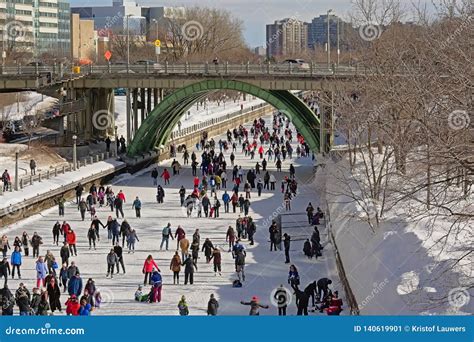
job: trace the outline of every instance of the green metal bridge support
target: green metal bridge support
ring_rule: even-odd
[[[174,127],[193,104],[207,97],[209,93],[220,90],[233,90],[252,95],[265,101],[277,109],[290,119],[298,130],[302,134],[312,150],[316,152],[320,150],[319,119],[315,114],[304,102],[287,90],[268,90],[244,82],[233,80],[204,80],[179,89],[165,98],[153,110],[143,122],[130,143],[127,155],[131,157],[152,150],[157,146],[164,145],[168,140]]]

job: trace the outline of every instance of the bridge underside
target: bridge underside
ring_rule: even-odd
[[[319,137],[319,119],[309,107],[292,93],[286,90],[266,90],[251,84],[234,80],[208,80],[191,84],[176,91],[167,97],[152,111],[141,125],[135,136],[129,145],[128,156],[132,156],[149,151],[166,143],[171,135],[173,128],[194,103],[207,97],[209,93],[219,90],[234,90],[255,96],[265,101],[277,109],[290,119],[314,152],[319,151],[320,146]]]

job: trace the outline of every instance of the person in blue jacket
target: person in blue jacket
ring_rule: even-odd
[[[136,217],[139,218],[141,217],[141,210],[142,204],[138,196],[136,196],[136,198],[133,203],[132,205],[132,209],[134,208],[136,213]]]
[[[12,279],[14,279],[15,273],[15,269],[17,269],[18,277],[18,279],[21,279],[21,274],[20,267],[22,263],[22,257],[20,249],[20,247],[16,246],[12,254],[11,255],[11,264],[13,269],[12,270]]]
[[[113,219],[112,223],[111,223],[112,241],[112,245],[115,245],[115,243],[120,241],[120,225],[116,219]]]
[[[81,295],[83,287],[82,279],[80,276],[79,272],[76,272],[76,274],[70,278],[68,286],[68,292],[70,296],[75,294],[77,298]]]
[[[86,299],[82,299],[80,304],[79,313],[80,316],[90,316],[91,309],[91,305],[89,303],[88,304]]]
[[[228,213],[229,211],[229,205],[231,198],[227,192],[226,190],[222,196],[222,199],[224,203],[224,207],[225,213]]]

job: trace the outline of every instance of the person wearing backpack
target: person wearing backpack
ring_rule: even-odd
[[[163,245],[166,241],[166,250],[168,250],[169,244],[169,239],[170,237],[174,240],[172,233],[171,227],[171,223],[168,223],[166,227],[163,228],[162,233],[162,240],[160,246],[160,251],[163,247]]]

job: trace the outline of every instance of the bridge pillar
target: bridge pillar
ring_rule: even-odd
[[[152,97],[152,90],[151,88],[147,88],[147,107],[146,116],[151,112],[152,108],[152,101],[151,103]]]
[[[159,93],[158,88],[153,88],[153,104],[155,108],[158,104],[158,99]]]
[[[326,100],[320,109],[320,151],[323,155],[329,151],[333,143],[334,137],[334,92],[325,92],[325,98]]]
[[[131,139],[131,125],[132,127],[131,118],[131,108],[130,93],[130,89],[128,88],[126,88],[126,128],[127,126],[126,133],[126,139],[127,145],[130,143]]]
[[[141,117],[141,121],[139,122],[143,122],[145,119],[145,108],[146,110],[145,101],[146,90],[145,88],[141,88],[140,91],[140,101]]]
[[[133,113],[132,130],[132,139],[134,138],[135,134],[138,130],[138,89],[133,89],[132,94]]]

